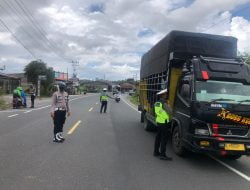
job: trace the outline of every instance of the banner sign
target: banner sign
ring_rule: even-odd
[[[55,80],[67,80],[68,78],[68,74],[67,73],[59,72],[54,72]]]

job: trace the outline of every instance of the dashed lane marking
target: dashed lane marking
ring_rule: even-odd
[[[52,106],[50,105],[45,105],[47,106],[40,107],[30,110],[24,111],[26,110],[14,110],[0,111],[1,114],[1,112],[5,113],[3,112],[7,113],[11,113],[15,112],[19,111],[17,112],[22,112],[26,114],[27,113],[29,113],[33,111],[40,110],[50,107]],[[71,99],[70,101],[73,101],[78,99],[85,98],[93,96],[97,96],[95,95],[88,95],[90,96],[79,97]],[[12,118],[10,117],[14,117],[20,114],[14,114],[9,116],[8,117]]]
[[[93,108],[92,106],[89,110],[90,113],[93,109]]]
[[[80,119],[68,132],[67,134],[69,135],[73,133],[78,126],[80,125],[81,121]]]
[[[7,117],[10,117],[8,118],[14,117],[20,114],[14,114]]]
[[[29,113],[33,111],[34,110],[30,110],[23,112],[24,113]]]

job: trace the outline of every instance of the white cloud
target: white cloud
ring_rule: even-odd
[[[79,76],[83,78],[87,75],[86,71],[91,72],[91,78],[102,76],[106,73],[112,78],[116,78],[130,76],[139,71],[141,54],[145,52],[167,34],[170,30],[184,30],[198,32],[206,32],[215,34],[230,35],[237,37],[239,40],[238,46],[240,51],[250,51],[249,29],[250,25],[249,21],[241,17],[234,17],[232,11],[238,6],[250,1],[250,0],[229,0],[225,1],[211,0],[197,0],[193,1],[187,0],[96,0],[76,0],[72,1],[68,0],[52,0],[38,3],[30,2],[34,18],[38,21],[39,25],[46,31],[46,36],[55,48],[48,47],[48,42],[43,38],[36,34],[35,30],[30,23],[20,21],[20,26],[15,26],[9,22],[10,27],[18,36],[35,54],[57,70],[61,70],[65,72],[67,68],[71,68],[70,60],[80,60]],[[22,57],[22,61],[27,64],[31,59],[22,56],[27,54],[24,49],[21,51],[20,45],[16,46],[9,34],[0,33],[0,44],[7,47],[0,50],[0,56],[8,55],[12,54],[13,62],[15,57]],[[89,7],[93,4],[100,4],[104,5],[104,13],[99,12],[89,13]],[[21,26],[26,28],[35,36],[31,38],[21,30]],[[149,35],[137,35],[145,29],[152,31]],[[68,60],[64,61],[54,54],[58,54]],[[11,19],[9,15],[4,15],[7,21]],[[90,65],[95,62],[95,66]],[[17,60],[16,63],[21,65]]]
[[[94,20],[92,20],[82,15],[77,14],[77,13],[68,6],[66,5],[62,7],[59,7],[56,5],[49,6],[51,7],[41,9],[40,12],[42,14],[49,17],[51,21],[50,23],[51,25],[50,27],[55,29],[57,32],[66,34],[70,36],[78,36],[82,37],[86,35],[87,32],[93,29],[93,25],[94,25],[98,22]]]
[[[13,45],[17,43],[13,40],[13,39],[10,33],[2,32],[0,32],[0,44],[5,45]]]
[[[227,35],[229,35],[234,36],[238,38],[238,50],[242,52],[250,52],[250,39],[249,41],[250,33],[250,22],[247,20],[241,17],[234,17],[233,19],[232,17],[232,22],[230,24],[230,29],[224,33]]]

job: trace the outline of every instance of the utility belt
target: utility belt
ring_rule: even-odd
[[[66,111],[66,109],[64,108],[55,108],[55,111]]]

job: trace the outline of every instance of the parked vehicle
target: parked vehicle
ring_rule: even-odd
[[[139,96],[140,104],[138,108],[141,112],[141,122],[143,122],[145,130],[149,130],[155,127],[155,120],[153,106],[157,99],[156,93],[165,88],[168,89],[168,97],[166,101],[172,111],[171,116],[171,126],[172,146],[176,154],[183,156],[189,151],[208,153],[219,155],[232,159],[236,159],[241,157],[241,155],[250,155],[250,100],[249,96],[250,92],[250,67],[237,57],[237,39],[233,37],[196,33],[176,31],[172,31],[142,57],[139,90]]]

